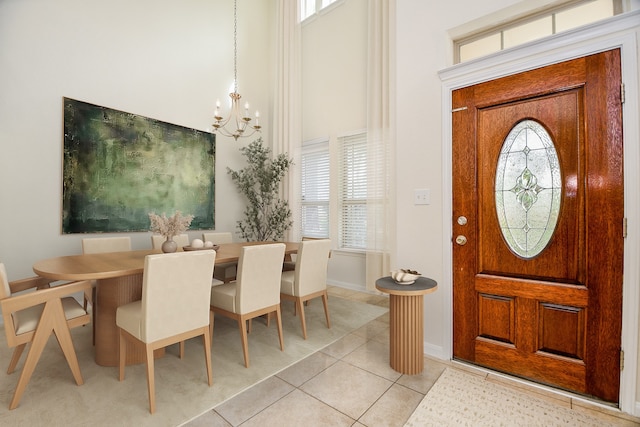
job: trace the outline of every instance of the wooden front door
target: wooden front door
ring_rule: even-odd
[[[623,169],[620,51],[612,50],[457,90],[453,94],[453,292],[454,358],[463,360],[528,379],[612,402],[618,402],[620,370],[623,246]]]

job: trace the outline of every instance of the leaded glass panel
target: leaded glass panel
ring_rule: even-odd
[[[502,234],[509,248],[520,257],[530,259],[541,253],[551,240],[559,217],[561,194],[561,172],[557,153],[553,142],[549,134],[541,124],[533,120],[524,120],[515,125],[505,139],[498,160],[496,175],[495,192],[496,211]]]

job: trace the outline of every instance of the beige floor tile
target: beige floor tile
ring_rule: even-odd
[[[292,385],[298,387],[333,364],[337,362],[337,359],[323,352],[317,352],[292,366],[277,374],[278,377]]]
[[[372,341],[375,341],[380,343],[389,345],[390,341],[390,334],[388,326],[387,327],[381,334],[376,335],[371,338]]]
[[[185,427],[231,427],[233,426],[224,419],[224,418],[214,411],[209,411],[204,414],[198,417],[193,420],[182,425]]]
[[[387,379],[391,381],[396,381],[402,374],[391,368],[389,360],[389,347],[388,343],[385,344],[374,341],[369,341],[343,358],[342,360],[353,365],[361,368]]]
[[[235,427],[250,418],[295,389],[294,387],[282,380],[274,376],[254,386],[234,397],[216,407],[214,410]]]
[[[459,361],[445,361],[425,356],[423,373],[415,375],[401,375],[389,367],[389,312],[311,356],[284,370],[270,380],[259,384],[215,409],[222,412],[211,411],[185,425],[189,427],[210,426],[218,427],[243,426],[300,426],[307,427],[345,425],[357,427],[402,426],[447,367],[459,369],[498,384],[512,387],[517,391],[599,417],[604,425],[621,426],[640,426],[640,420],[627,414],[555,392],[504,376]],[[330,298],[346,298],[388,307],[388,297],[329,286]]]
[[[371,304],[376,305],[389,308],[389,298],[386,296],[373,295],[367,300],[369,304]]]
[[[403,426],[424,397],[422,394],[397,384],[396,383],[358,420],[366,426],[376,427],[380,426],[399,427]]]
[[[379,321],[386,323],[388,326],[390,322],[390,320],[389,311],[388,311],[374,320]]]
[[[352,295],[358,294],[359,292],[352,290],[344,288],[333,286],[327,286],[327,291],[330,297],[333,296],[343,297],[344,298],[348,298]]]
[[[350,299],[370,304],[382,303],[382,300],[379,298],[384,298],[377,295],[370,294],[364,293],[356,293],[349,296]]]
[[[416,391],[422,394],[426,394],[444,371],[450,364],[439,362],[430,358],[424,357],[424,368],[422,373],[414,375],[402,375],[402,377],[398,379],[397,383]]]
[[[365,344],[367,341],[366,339],[360,336],[351,333],[328,346],[321,350],[321,351],[334,357],[340,359],[353,351],[360,346]]]
[[[301,386],[301,390],[355,419],[359,419],[362,414],[390,388],[393,383],[390,381],[344,362],[339,361]]]
[[[295,390],[241,425],[243,427],[287,427],[310,426],[352,426],[355,420],[299,390]]]
[[[378,335],[383,334],[388,337],[388,331],[389,327],[388,323],[379,320],[375,320],[370,322],[358,329],[353,332],[355,334],[363,337],[364,338],[371,339]]]

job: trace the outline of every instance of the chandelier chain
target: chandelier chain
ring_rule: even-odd
[[[234,92],[238,93],[237,74],[237,1],[234,1]]]

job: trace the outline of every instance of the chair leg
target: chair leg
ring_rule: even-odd
[[[325,316],[327,324],[327,328],[331,328],[329,311],[328,308],[328,295],[325,290],[325,292],[322,296],[323,306],[324,306]]]
[[[307,339],[306,322],[304,310],[304,304],[301,298],[300,297],[296,297],[296,301],[295,302],[296,308],[299,313],[299,314],[303,336],[305,340]]]
[[[18,345],[14,350],[9,366],[7,370],[7,374],[10,374],[14,372],[16,367],[23,352],[26,346],[26,342],[22,344]]]
[[[280,305],[279,303],[276,307],[276,318],[279,338],[281,351],[284,351],[284,346],[283,335],[281,317],[281,310]]]
[[[184,341],[180,341],[179,346],[179,358],[182,359],[184,358],[185,344],[185,342]]]
[[[96,324],[96,311],[97,291],[96,287],[92,287],[92,302],[91,306],[92,312],[92,335],[93,345],[95,346]]]
[[[149,344],[145,344],[146,352],[146,360],[147,380],[150,412],[152,415],[155,411],[155,392],[154,369],[154,351],[153,347]]]
[[[210,312],[210,318],[209,331],[210,339],[211,343],[213,339],[213,334],[214,320],[215,316],[213,311],[211,309]]]
[[[242,318],[238,318],[238,325],[241,337],[243,352],[245,363],[245,367],[248,368],[249,366],[248,340],[247,336],[246,321]]]
[[[117,328],[119,329],[119,381],[123,381],[125,377],[125,373],[126,351],[126,338],[121,328]]]
[[[87,311],[88,306],[91,299],[91,290],[88,290],[84,292],[83,310]]]
[[[36,366],[49,337],[53,330],[64,353],[71,370],[78,385],[83,385],[83,380],[80,371],[75,352],[62,306],[61,300],[50,300],[46,303],[34,335],[33,340],[15,390],[9,409],[14,409],[17,407]]]
[[[212,371],[211,352],[211,339],[209,334],[208,327],[205,327],[203,331],[203,342],[204,348],[206,369],[207,371],[208,385],[211,386],[213,385]]]
[[[78,361],[68,325],[61,304],[59,305],[58,315],[54,317],[54,326],[53,331],[61,348],[78,386],[83,384],[83,380]]]

